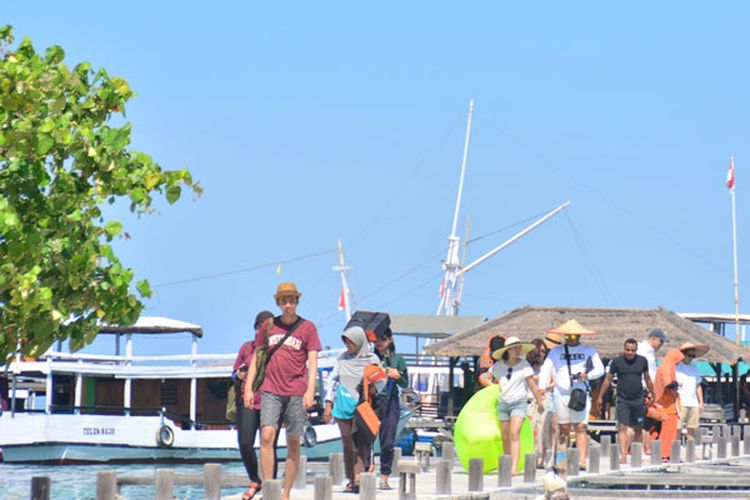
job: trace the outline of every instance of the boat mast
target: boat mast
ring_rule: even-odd
[[[443,264],[444,275],[441,290],[441,299],[436,314],[443,315],[452,316],[456,314],[457,310],[454,305],[457,289],[457,280],[459,268],[459,257],[460,239],[456,234],[468,157],[468,152],[470,141],[471,129],[474,104],[474,100],[470,99],[467,125],[458,190],[451,231],[448,242],[448,249],[447,256]]]
[[[339,307],[343,309],[345,313],[346,323],[348,323],[351,317],[350,300],[349,296],[350,292],[346,277],[346,271],[351,269],[353,267],[345,265],[344,260],[343,247],[340,238],[337,242],[339,265],[331,267],[335,271],[340,272],[341,280],[341,291]]]

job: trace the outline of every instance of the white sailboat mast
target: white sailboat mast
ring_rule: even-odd
[[[350,296],[349,298],[350,292],[346,276],[346,271],[352,268],[351,266],[347,266],[344,261],[343,246],[340,238],[337,242],[339,264],[331,269],[340,273],[342,290],[341,291],[341,295],[343,298],[343,305],[346,321],[347,324],[351,317]]]

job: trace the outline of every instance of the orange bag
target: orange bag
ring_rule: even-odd
[[[647,417],[657,421],[662,422],[667,419],[668,415],[664,407],[655,402],[651,402],[646,404],[646,415]]]
[[[371,384],[386,377],[385,373],[381,367],[373,364],[366,367],[363,379],[363,391],[364,401],[356,407],[354,414],[353,431],[355,433],[359,432],[364,434],[365,439],[370,443],[374,442],[378,434],[380,426],[380,421],[371,404],[370,385]]]

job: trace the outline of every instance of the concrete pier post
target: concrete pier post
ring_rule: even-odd
[[[727,437],[723,436],[719,436],[717,443],[717,459],[727,459]]]
[[[307,456],[301,454],[299,464],[293,485],[293,489],[304,489],[306,486],[307,462]]]
[[[695,462],[696,440],[688,440],[686,444],[686,460],[685,458],[686,463],[691,463]]]
[[[436,495],[450,495],[452,492],[452,459],[442,458],[436,462]]]
[[[117,493],[116,470],[106,470],[97,472],[96,500],[115,500]]]
[[[589,457],[588,468],[589,472],[594,473],[599,473],[600,471],[601,446],[592,446],[589,450]]]
[[[322,477],[316,477],[314,481],[314,500],[332,500],[332,480],[330,476],[324,476]]]
[[[670,459],[670,464],[679,464],[681,460],[681,442],[678,436],[678,438],[671,442]]]
[[[600,441],[601,451],[601,455],[607,457],[610,455],[611,440],[611,436],[606,435],[608,436],[601,436]]]
[[[498,480],[497,487],[510,487],[512,484],[512,457],[508,455],[500,455],[498,458]]]
[[[446,441],[442,443],[441,454],[442,459],[450,459],[452,463],[454,456],[454,443],[451,441]]]
[[[329,473],[332,479],[332,485],[339,485],[343,482],[344,478],[344,474],[343,453],[331,453],[329,456]]]
[[[397,446],[395,447],[394,448],[394,455],[392,465],[393,463],[393,472],[397,473],[399,472],[397,469],[397,464],[401,461],[402,457],[402,451],[401,447]]]
[[[360,481],[359,500],[376,500],[376,477],[374,473],[364,473],[364,472],[360,474]]]
[[[609,471],[616,471],[620,469],[620,454],[618,446],[610,446],[609,465]]]
[[[631,443],[631,468],[641,468],[643,464],[642,465],[643,451],[643,443]]]
[[[50,478],[45,476],[41,477],[40,476],[36,476],[31,478],[31,483],[30,500],[50,500],[50,489],[51,483]]]
[[[155,476],[156,500],[173,500],[174,478],[175,474],[173,469],[157,469]]]
[[[483,491],[483,484],[484,464],[482,458],[472,458],[469,463],[469,479],[468,490],[471,492],[479,491],[479,492]]]
[[[577,448],[568,448],[567,453],[567,472],[568,476],[579,476],[580,460],[580,450]]]
[[[213,463],[206,463],[204,466],[204,496],[205,500],[219,500],[221,496],[221,464]]]
[[[657,465],[661,464],[661,447],[662,443],[658,440],[652,440],[651,445],[651,465]]]
[[[277,479],[273,480],[267,480],[263,481],[263,500],[281,500],[283,487],[283,483],[281,479]]]
[[[536,481],[536,456],[533,452],[525,455],[524,472],[524,483],[532,483]]]
[[[744,438],[743,445],[743,449],[744,455],[750,455],[750,435],[746,434]]]
[[[740,455],[740,439],[739,435],[732,435],[731,438],[731,456],[734,457],[739,457]]]

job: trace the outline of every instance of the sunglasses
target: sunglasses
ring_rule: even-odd
[[[283,297],[278,299],[279,304],[296,304],[299,300],[295,297]]]
[[[685,354],[686,359],[687,358],[694,359],[696,358],[696,355],[694,354]]]
[[[512,376],[513,368],[514,367],[508,367],[506,376],[507,380],[510,380]]]

